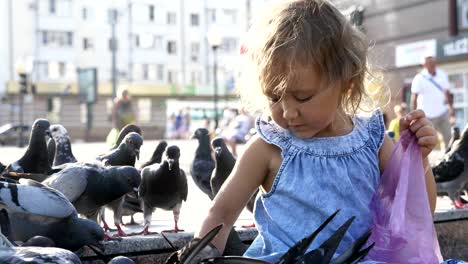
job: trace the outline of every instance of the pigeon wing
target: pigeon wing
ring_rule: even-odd
[[[5,205],[10,210],[18,212],[24,212],[42,216],[61,218],[65,218],[75,213],[76,215],[76,210],[63,194],[56,190],[41,184],[41,183],[25,179],[21,179],[19,184],[15,184],[4,182],[0,182],[0,203]]]
[[[45,180],[43,183],[50,187],[60,191],[72,203],[76,201],[85,191],[88,183],[87,170],[83,168],[76,166],[70,166],[58,173]]]

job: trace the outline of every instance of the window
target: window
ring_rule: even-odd
[[[36,66],[37,68],[37,72],[40,80],[45,79],[47,79],[49,74],[48,67],[48,62],[40,61],[42,62],[37,62]]]
[[[91,40],[92,39],[87,38],[83,38],[83,50],[86,50],[93,49],[93,44]]]
[[[216,21],[216,9],[207,9],[207,13],[208,23],[215,23]]]
[[[58,65],[58,69],[59,77],[61,78],[65,77],[66,73],[66,66],[64,62],[59,62]]]
[[[156,73],[157,75],[156,68],[157,66],[153,64],[149,64],[151,65],[148,65],[148,79],[151,80],[155,80],[156,78]]]
[[[177,72],[173,70],[169,70],[168,73],[168,83],[171,84],[176,84],[177,80]]]
[[[142,78],[142,64],[134,64],[133,67],[133,78],[136,80],[141,80]]]
[[[56,1],[54,0],[49,0],[49,14],[55,14],[56,12]]]
[[[154,5],[149,5],[149,11],[148,9],[149,13],[149,21],[154,21]]]
[[[225,22],[228,24],[237,24],[237,14],[236,10],[228,9],[224,9],[223,11],[225,18]]]
[[[156,67],[156,79],[159,81],[163,81],[164,77],[164,66],[162,64],[158,64]]]
[[[190,16],[191,26],[199,26],[199,15],[197,14],[191,14]]]
[[[149,79],[149,75],[148,73],[149,69],[148,64],[142,64],[142,78],[143,80],[147,80]]]
[[[137,106],[138,104],[138,121],[141,123],[150,123],[151,121],[151,112],[152,104],[151,99],[147,98],[140,98],[142,99],[138,99]]]
[[[196,85],[200,83],[201,83],[201,73],[198,71],[192,71],[191,74],[190,82],[192,85]]]
[[[168,54],[170,54],[175,55],[176,53],[176,42],[174,41],[168,41],[167,44],[167,50]]]
[[[176,13],[172,12],[168,12],[167,15],[167,24],[170,25],[176,25]]]
[[[88,9],[87,7],[83,7],[82,10],[82,20],[87,20],[89,15],[88,13]]]
[[[41,40],[43,45],[49,47],[72,47],[73,43],[73,32],[53,31],[42,31],[41,34]]]
[[[154,39],[154,48],[159,50],[163,49],[163,37],[161,36],[155,36]]]
[[[227,52],[234,52],[238,50],[237,47],[237,39],[235,38],[224,38],[223,41],[222,45],[223,49]]]
[[[135,35],[135,47],[140,47],[140,39],[139,35]]]
[[[196,62],[198,61],[200,46],[201,45],[197,42],[192,42],[191,45],[191,51],[190,55],[191,59],[192,62]]]

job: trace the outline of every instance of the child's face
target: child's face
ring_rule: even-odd
[[[305,139],[317,136],[324,137],[341,135],[340,131],[342,131],[346,123],[341,121],[347,120],[337,115],[338,111],[341,110],[340,103],[340,98],[341,90],[338,85],[325,87],[321,87],[319,75],[310,70],[299,70],[297,81],[291,87],[287,87],[283,97],[279,101],[279,97],[274,95],[267,95],[270,100],[270,108],[272,119],[281,127],[290,131],[297,137]]]

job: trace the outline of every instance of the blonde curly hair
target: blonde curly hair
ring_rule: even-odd
[[[286,88],[300,78],[295,70],[296,68],[309,69],[320,76],[323,87],[339,84],[342,90],[341,105],[346,112],[353,114],[359,109],[365,110],[361,104],[365,98],[370,109],[375,107],[372,95],[383,97],[381,86],[376,90],[375,80],[381,81],[370,73],[367,57],[368,53],[368,43],[363,33],[352,25],[333,4],[325,0],[294,0],[290,1],[282,1],[269,10],[250,28],[245,45],[245,62],[238,88],[242,101],[252,110],[268,110],[268,103],[267,94],[281,95],[285,92]],[[373,86],[372,92],[365,87]]]

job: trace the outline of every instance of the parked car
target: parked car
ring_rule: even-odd
[[[23,134],[23,138],[24,142],[27,142],[31,129],[30,125],[24,125],[20,126],[19,124],[14,125],[10,123],[0,126],[0,144],[3,145],[13,145],[17,143],[18,141],[19,133],[19,129],[22,128]]]

